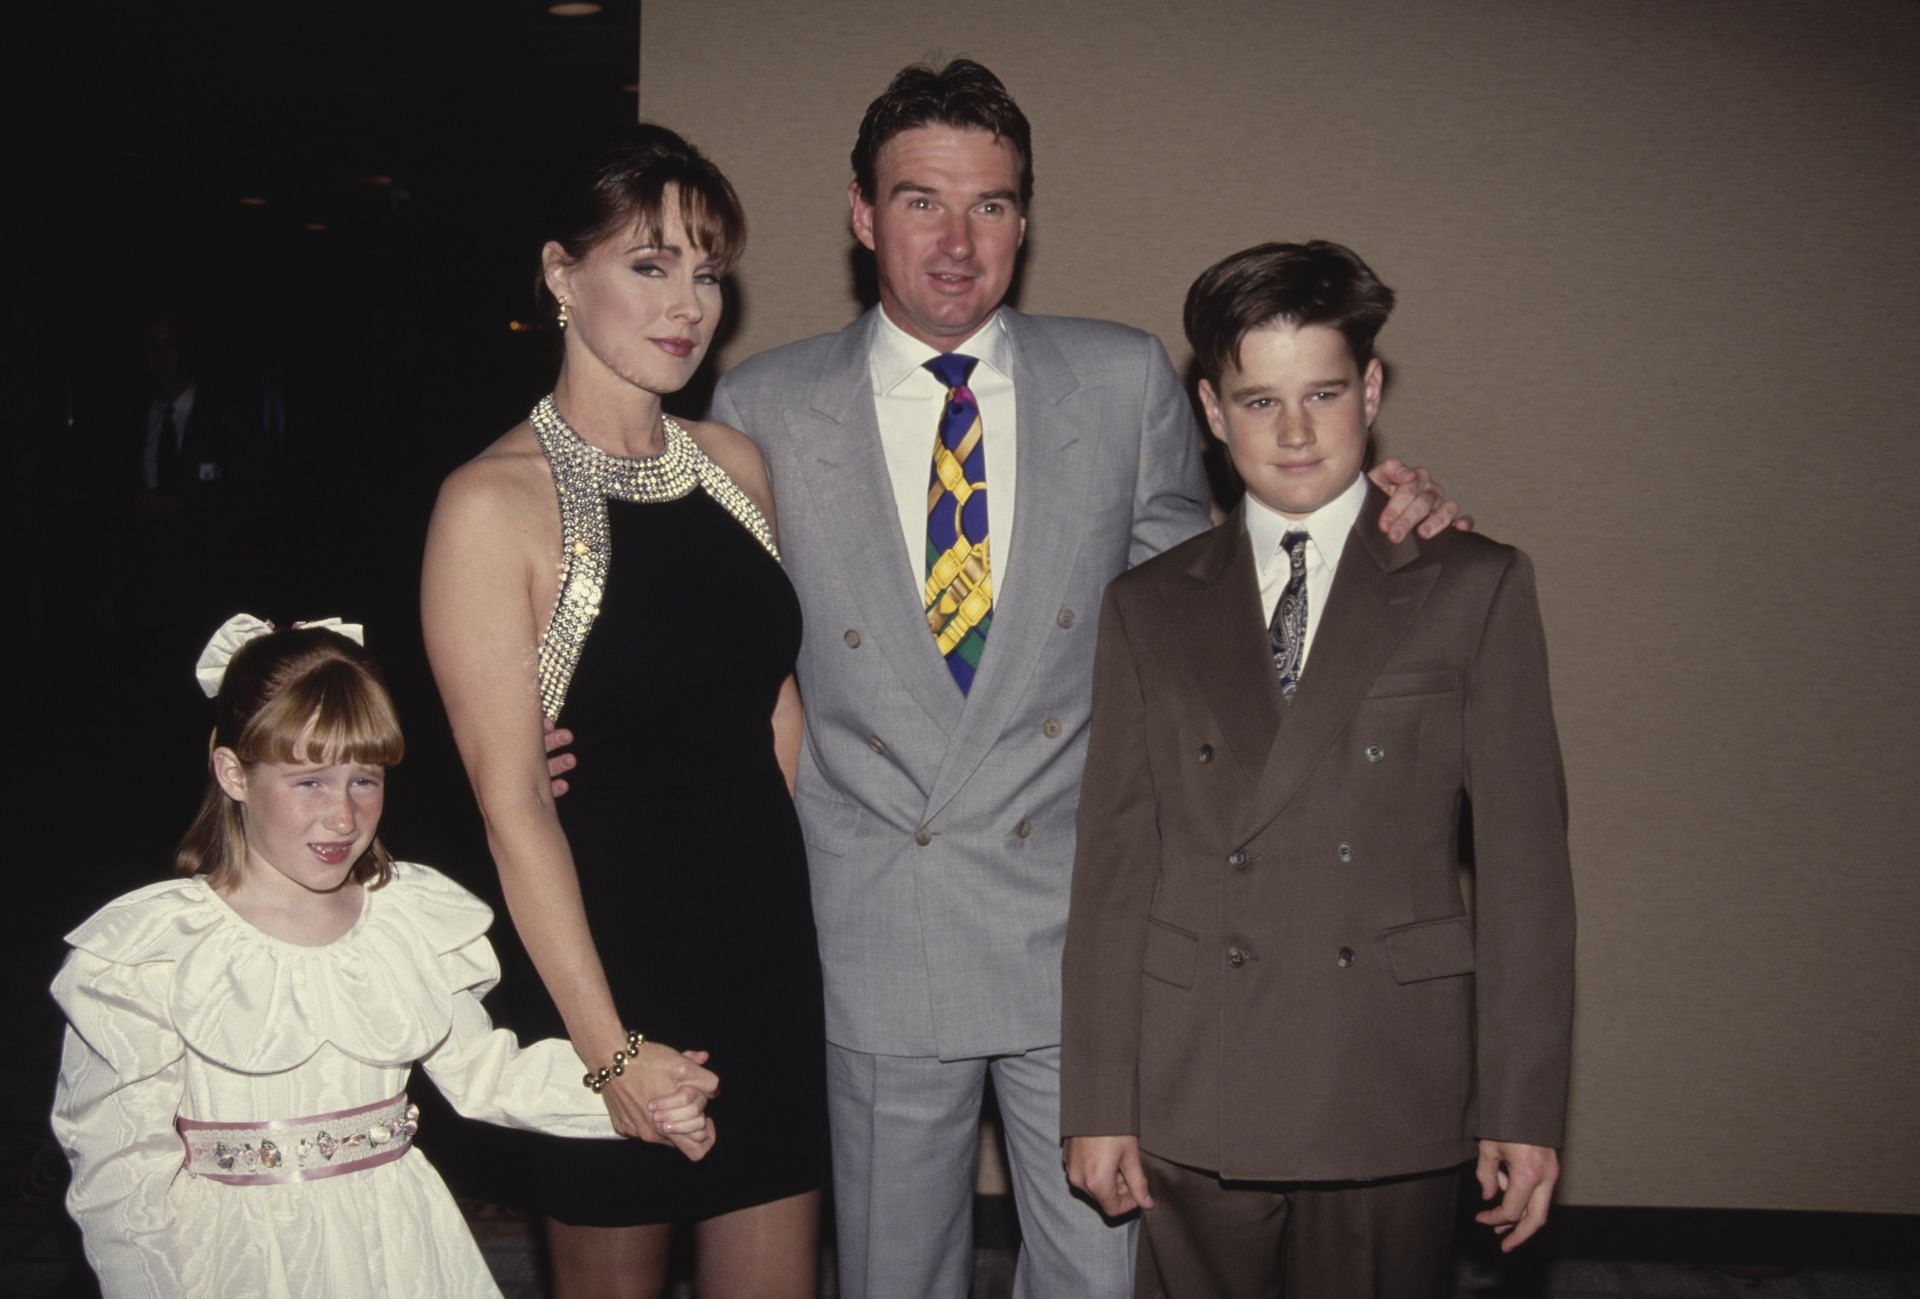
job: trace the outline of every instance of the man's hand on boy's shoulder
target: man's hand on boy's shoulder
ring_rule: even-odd
[[[1131,1135],[1075,1136],[1065,1139],[1063,1158],[1070,1184],[1091,1197],[1109,1218],[1118,1218],[1139,1209],[1151,1209],[1153,1205],[1140,1155],[1138,1137]]]
[[[1458,502],[1446,497],[1444,490],[1424,467],[1409,467],[1397,458],[1389,457],[1368,472],[1368,478],[1391,498],[1379,517],[1380,528],[1396,543],[1404,539],[1409,529],[1416,529],[1419,537],[1431,539],[1450,525],[1458,530],[1472,531],[1473,518],[1460,513]]]

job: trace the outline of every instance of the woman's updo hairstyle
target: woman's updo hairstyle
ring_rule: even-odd
[[[717,259],[723,271],[735,264],[744,250],[747,232],[743,210],[730,182],[705,156],[670,128],[641,123],[608,136],[564,165],[551,187],[543,237],[556,243],[576,262],[604,239],[633,228],[655,244],[662,241],[670,217],[683,221],[697,249]],[[542,277],[536,277],[537,295],[551,317],[558,306]],[[678,212],[666,212],[666,190],[675,188]]]

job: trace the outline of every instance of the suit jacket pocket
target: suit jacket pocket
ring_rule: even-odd
[[[1199,941],[1198,936],[1148,917],[1142,972],[1148,976],[1184,989],[1192,987],[1195,979]]]
[[[1475,967],[1474,942],[1470,923],[1466,915],[1412,923],[1383,931],[1383,936],[1397,983],[1405,984],[1472,973]]]
[[[804,838],[809,847],[836,856],[845,855],[860,811],[854,804],[833,799],[822,798],[803,789],[796,795],[795,804]]]
[[[1458,689],[1460,677],[1456,670],[1437,670],[1422,672],[1386,673],[1376,678],[1365,696],[1369,699],[1449,693]]]

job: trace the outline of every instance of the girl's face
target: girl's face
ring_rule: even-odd
[[[353,763],[241,763],[230,749],[221,748],[214,755],[214,773],[229,796],[242,803],[247,845],[246,876],[275,885],[275,875],[313,893],[339,890],[351,868],[371,846],[384,807],[384,772],[383,767]]]

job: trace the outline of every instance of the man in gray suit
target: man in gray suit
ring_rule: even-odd
[[[1130,1294],[1131,1230],[1111,1226],[1069,1191],[1059,1150],[1060,965],[1089,711],[1096,613],[1105,584],[1124,569],[1208,528],[1208,501],[1190,407],[1161,345],[1146,333],[1100,321],[1029,316],[1003,306],[1025,230],[1033,182],[1028,122],[994,75],[960,59],[941,69],[908,67],[868,109],[853,156],[852,230],[876,260],[880,305],[841,331],[775,349],[743,363],[719,383],[712,414],[757,442],[772,472],[784,560],[806,614],[798,676],[808,715],[796,795],[809,855],[825,979],[840,1292],[849,1299],[967,1295],[979,1109],[990,1072],[1002,1116],[1025,1244],[1014,1291],[1023,1297]],[[1404,486],[1381,524],[1398,539],[1415,523],[1437,532],[1453,515],[1423,483]]]

